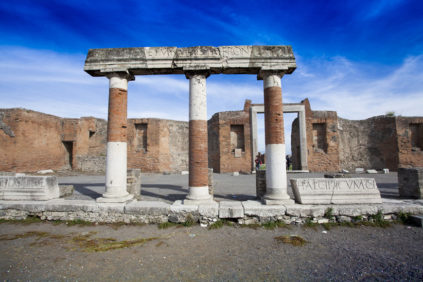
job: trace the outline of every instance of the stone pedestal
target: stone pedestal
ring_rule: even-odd
[[[408,198],[423,199],[423,167],[417,167],[413,168],[398,168],[398,175],[399,193],[401,197]]]
[[[121,74],[113,73],[108,76],[109,80],[109,105],[108,122],[107,145],[106,170],[106,191],[101,197],[97,199],[97,202],[124,202],[133,198],[133,196],[127,192],[127,98],[128,76],[127,74]]]
[[[265,121],[266,165],[266,193],[263,198],[263,203],[273,205],[290,204],[294,202],[287,193],[287,180],[286,169],[285,148],[284,135],[283,112],[281,82],[282,72],[262,71],[261,74],[263,79],[264,91]]]
[[[212,197],[209,193],[209,185],[208,180],[209,176],[208,167],[208,147],[207,124],[207,109],[206,86],[206,80],[207,74],[199,72],[195,72],[193,73],[187,73],[186,75],[190,82],[189,91],[190,89],[189,120],[189,193],[184,201],[184,204],[198,204],[212,201]]]

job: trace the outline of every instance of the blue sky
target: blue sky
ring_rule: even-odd
[[[106,78],[94,78],[83,72],[83,65],[88,48],[99,48],[158,46],[175,46],[180,47],[204,45],[292,45],[297,61],[297,71],[282,78],[284,102],[298,102],[308,97],[314,110],[336,110],[341,118],[362,119],[392,111],[402,116],[423,115],[423,4],[422,0],[350,1],[182,1],[52,1],[45,0],[22,1],[0,1],[0,108],[21,107],[66,117],[94,116],[106,118],[108,85]],[[139,76],[129,86],[128,117],[152,117],[188,120],[188,81],[182,76]],[[256,103],[263,103],[262,83],[255,76],[239,75],[216,75],[208,78],[208,115],[221,111],[241,109],[246,98]],[[293,115],[286,115],[286,129],[289,130]],[[260,120],[260,136],[263,136],[263,124]],[[290,137],[286,135],[288,150]],[[259,148],[264,149],[263,138]]]

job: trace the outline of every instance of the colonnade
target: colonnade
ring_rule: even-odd
[[[124,73],[111,73],[107,75],[109,82],[109,97],[106,172],[106,192],[96,201],[101,202],[124,202],[134,197],[126,191],[127,165],[127,97],[128,81],[133,80],[134,76]],[[283,121],[283,109],[281,83],[283,72],[269,71],[261,71],[258,78],[263,80],[265,116],[265,132],[266,154],[267,161],[266,172],[267,192],[262,203],[271,205],[289,203],[293,202],[287,193],[287,180],[285,160],[285,149]],[[205,71],[187,71],[185,75],[189,81],[189,192],[183,204],[198,204],[213,201],[208,189],[208,145],[207,122],[207,100],[206,81],[209,73]]]

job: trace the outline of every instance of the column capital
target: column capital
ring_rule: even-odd
[[[210,70],[207,70],[201,69],[199,70],[183,70],[185,71],[185,75],[187,79],[189,79],[194,76],[205,76],[203,77],[207,78],[211,75]]]
[[[126,79],[128,81],[133,81],[135,80],[135,76],[133,75],[128,71],[124,72],[123,71],[121,72],[115,72],[107,73],[106,77],[109,79],[117,77],[118,78],[122,79]]]
[[[266,77],[270,76],[271,75],[275,75],[280,77],[278,78],[282,78],[286,71],[282,70],[270,70],[262,69],[258,72],[257,76],[257,80],[262,80]]]

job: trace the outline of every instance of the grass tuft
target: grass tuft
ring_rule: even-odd
[[[286,235],[282,236],[278,236],[273,238],[279,243],[290,244],[294,246],[303,246],[307,241],[301,237],[297,235]]]

